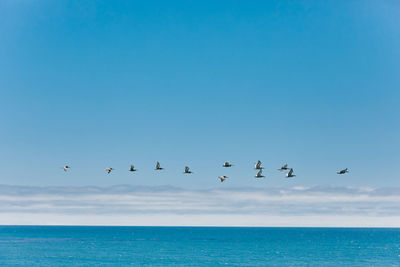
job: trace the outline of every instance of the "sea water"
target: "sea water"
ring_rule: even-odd
[[[400,229],[376,228],[253,228],[219,227],[102,227],[60,226],[0,226],[0,266],[218,266],[222,265],[227,266],[400,266]]]

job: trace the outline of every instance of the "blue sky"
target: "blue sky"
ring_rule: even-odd
[[[170,185],[193,189],[248,186],[261,187],[311,186],[315,185],[391,187],[400,187],[400,180],[395,168],[400,160],[399,122],[400,78],[400,4],[396,1],[310,1],[285,3],[276,1],[116,1],[10,1],[0,2],[0,158],[2,165],[0,184],[46,186],[68,186],[129,184],[149,186]],[[277,170],[284,162],[294,167],[297,178],[288,182]],[[253,163],[259,159],[264,162],[266,179],[261,182],[254,179]],[[165,172],[157,173],[152,170],[157,159],[166,167]],[[184,165],[190,165],[195,173],[189,177],[182,174]],[[225,171],[220,165],[227,160],[232,161],[234,168]],[[337,177],[336,170],[349,167],[350,174]],[[217,181],[218,175],[228,175],[230,180],[222,184]],[[132,175],[127,170],[132,162],[140,170]],[[72,166],[70,173],[64,173],[61,168],[65,163]],[[109,165],[116,171],[108,176],[103,169]]]

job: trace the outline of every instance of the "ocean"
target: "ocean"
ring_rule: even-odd
[[[255,228],[221,227],[124,227],[70,226],[0,226],[0,266],[400,266],[400,229],[386,228]]]

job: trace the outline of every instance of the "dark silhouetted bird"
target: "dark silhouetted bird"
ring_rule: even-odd
[[[259,170],[264,169],[261,165],[262,163],[259,159],[258,161],[255,165],[255,169]]]
[[[159,162],[157,161],[156,165],[155,170],[162,170],[165,169],[161,167]]]
[[[339,174],[345,174],[349,172],[348,169],[349,168],[344,168],[346,169],[341,170],[338,172],[336,173]]]
[[[232,167],[233,165],[228,162],[225,162],[223,165],[223,167]]]
[[[71,167],[66,165],[62,167],[64,168],[63,169],[65,172],[69,170],[68,169]]]
[[[261,178],[266,177],[262,175],[262,169],[260,169],[256,175],[255,177],[257,178]]]
[[[219,178],[221,182],[224,182],[228,177],[224,175],[222,176],[217,177]]]
[[[286,175],[287,176],[285,177],[290,178],[297,176],[293,174],[293,170],[291,167],[289,171]]]
[[[191,174],[192,173],[187,165],[184,170],[184,174]]]
[[[277,170],[282,171],[288,170],[288,164],[283,165],[280,169]]]
[[[134,165],[130,165],[130,169],[129,170],[130,172],[134,172],[138,170],[134,168]]]

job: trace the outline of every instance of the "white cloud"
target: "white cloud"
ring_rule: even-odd
[[[264,188],[189,190],[172,187],[136,187],[125,185],[106,187],[27,187],[2,185],[0,189],[0,224],[45,224],[84,225],[196,225],[237,226],[394,226],[400,226],[400,188],[380,188],[322,187]]]

